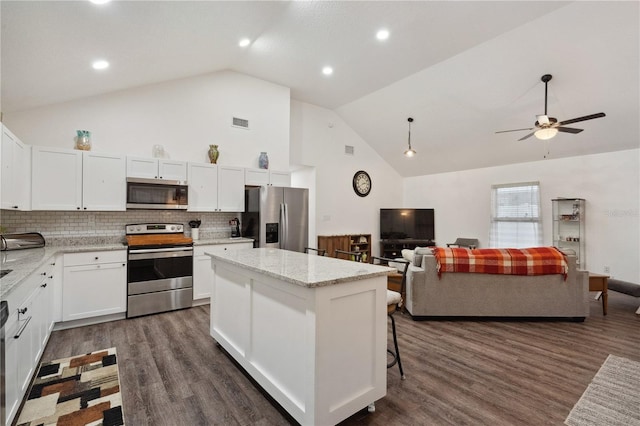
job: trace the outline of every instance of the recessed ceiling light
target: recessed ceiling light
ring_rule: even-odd
[[[385,29],[380,29],[376,34],[376,38],[379,40],[385,40],[389,38],[389,31]]]
[[[325,75],[332,75],[333,73],[333,68],[329,66],[325,66],[324,68],[323,66],[322,73]]]
[[[248,47],[251,42],[251,40],[247,38],[246,38],[239,40],[239,46],[242,47]]]
[[[105,4],[110,2],[112,0],[90,0],[90,2],[94,4],[99,5]]]
[[[109,62],[108,62],[105,60],[97,60],[92,63],[92,67],[96,70],[101,70],[105,69],[109,67]]]

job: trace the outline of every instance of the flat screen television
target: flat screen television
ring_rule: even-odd
[[[435,240],[434,209],[380,209],[380,240],[387,240],[414,239],[419,240]]]

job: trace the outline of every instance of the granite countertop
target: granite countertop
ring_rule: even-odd
[[[328,257],[277,249],[261,248],[245,249],[221,253],[206,253],[214,259],[225,262],[297,285],[310,288],[325,286],[380,276],[385,276],[396,269],[387,267],[356,262]]]
[[[0,279],[0,300],[4,300],[28,276],[58,254],[100,251],[127,250],[121,238],[101,239],[76,239],[63,240],[61,245],[50,245],[40,248],[0,252],[0,270],[12,270]],[[213,238],[194,241],[194,246],[201,245],[208,245],[242,243],[253,242],[253,239],[243,238]]]
[[[194,246],[211,245],[225,244],[244,243],[253,243],[254,239],[241,237],[242,238],[211,238],[194,240],[193,242]]]

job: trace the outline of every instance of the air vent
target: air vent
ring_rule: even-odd
[[[348,155],[354,155],[354,148],[353,146],[345,145],[345,154]]]
[[[233,117],[232,120],[232,126],[238,128],[249,129],[249,120],[235,117]]]

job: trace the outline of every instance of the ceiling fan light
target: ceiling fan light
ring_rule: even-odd
[[[536,137],[537,138],[541,140],[547,140],[553,138],[558,132],[557,128],[543,128],[538,130],[534,133]]]

